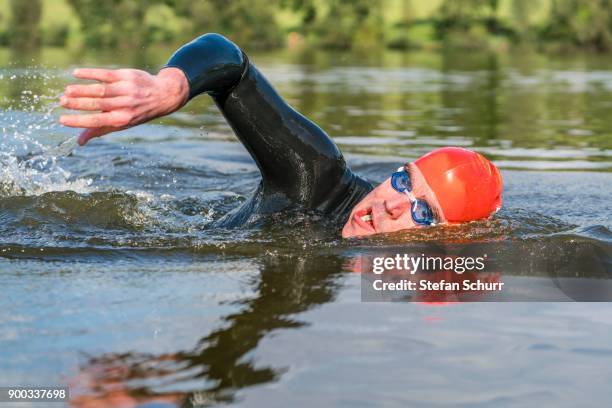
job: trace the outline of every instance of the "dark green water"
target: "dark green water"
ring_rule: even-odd
[[[285,214],[237,231],[207,229],[207,224],[240,204],[259,183],[257,168],[210,101],[203,96],[170,117],[75,148],[72,142],[77,132],[57,125],[57,98],[75,66],[137,66],[154,71],[172,50],[148,50],[129,55],[72,55],[60,50],[44,50],[31,56],[0,49],[0,333],[0,386],[74,384],[75,395],[95,396],[109,404],[112,389],[129,403],[160,395],[174,401],[189,397],[206,405],[228,402],[245,405],[379,405],[382,400],[393,406],[604,406],[608,401],[612,370],[612,307],[607,303],[479,303],[438,306],[416,303],[361,303],[361,276],[354,272],[361,255],[376,251],[446,254],[486,250],[498,270],[526,294],[551,274],[593,282],[609,279],[612,247],[611,197],[612,187],[612,57],[577,55],[385,53],[373,56],[304,52],[252,55],[252,59],[293,105],[332,134],[355,170],[378,183],[400,164],[441,145],[465,146],[485,153],[503,170],[505,206],[492,221],[360,240],[341,240],[338,230],[315,218]],[[561,283],[551,300],[581,299]]]

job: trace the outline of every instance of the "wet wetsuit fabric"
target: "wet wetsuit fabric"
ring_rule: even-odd
[[[211,96],[238,137],[254,159],[262,175],[262,180],[252,197],[241,206],[218,221],[216,227],[235,227],[258,219],[261,215],[296,209],[321,213],[339,222],[345,222],[351,210],[372,189],[372,185],[351,171],[337,146],[321,128],[288,105],[238,46],[219,34],[206,34],[181,47],[172,56],[165,66],[179,68],[184,72],[189,82],[189,99],[205,92]]]

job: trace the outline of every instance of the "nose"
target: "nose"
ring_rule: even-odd
[[[385,201],[385,207],[386,211],[390,214],[392,219],[397,219],[409,209],[411,205],[410,201],[406,195],[398,193],[392,197],[387,198]]]

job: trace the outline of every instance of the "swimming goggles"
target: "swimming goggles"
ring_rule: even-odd
[[[406,170],[404,165],[391,175],[391,186],[397,191],[406,195],[411,203],[411,215],[415,223],[421,225],[435,225],[435,219],[432,211],[429,205],[426,201],[416,198],[412,192],[412,184],[409,173]]]

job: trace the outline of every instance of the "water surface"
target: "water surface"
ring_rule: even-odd
[[[338,228],[314,216],[283,214],[239,230],[211,230],[207,225],[244,201],[259,183],[257,168],[208,98],[200,97],[170,117],[94,141],[84,148],[74,146],[77,131],[59,126],[57,99],[75,66],[137,66],[154,71],[172,50],[146,50],[133,55],[71,55],[59,50],[43,50],[31,56],[0,49],[0,187],[0,385],[50,385],[72,383],[81,394],[105,400],[111,392],[139,401],[161,395],[172,401],[187,395],[205,405],[227,402],[248,405],[344,405],[441,406],[605,405],[612,375],[609,336],[612,325],[612,308],[606,303],[483,303],[437,306],[419,303],[361,303],[358,259],[366,252],[402,248],[409,253],[456,253],[487,250],[499,271],[528,292],[543,277],[609,279],[611,271],[612,93],[612,58],[588,55],[567,56],[409,53],[388,53],[367,56],[303,51],[252,55],[252,59],[293,105],[329,132],[356,171],[376,183],[382,181],[397,166],[441,145],[465,146],[486,154],[501,168],[504,179],[504,207],[494,219],[458,228],[394,234],[362,240],[341,240]],[[577,299],[571,288],[555,295],[554,300]]]

